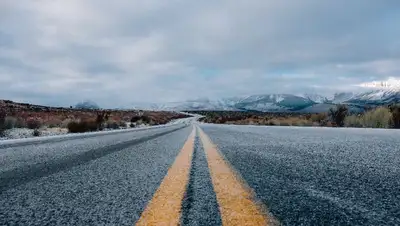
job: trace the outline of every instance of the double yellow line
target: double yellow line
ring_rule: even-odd
[[[248,185],[224,159],[218,149],[211,141],[209,137],[198,127],[194,127],[192,131],[184,145],[152,199],[142,214],[136,225],[180,225],[182,201],[187,187],[194,148],[194,142],[197,129],[205,151],[208,164],[213,185],[219,206],[223,225],[273,225],[278,224],[276,220],[268,214],[265,207],[261,203],[255,203],[254,194]]]

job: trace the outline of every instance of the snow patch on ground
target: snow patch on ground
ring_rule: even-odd
[[[34,131],[33,129],[23,128],[12,128],[14,129],[6,130],[5,133],[5,137],[2,139],[14,139],[29,138],[34,137],[33,133]],[[40,135],[41,136],[53,136],[67,134],[68,132],[68,130],[64,128],[42,128],[44,129],[39,129]]]

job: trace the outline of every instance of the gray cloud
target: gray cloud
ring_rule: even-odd
[[[105,0],[81,0],[59,1],[41,0],[25,2],[7,0],[0,2],[0,98],[16,99],[47,104],[69,105],[84,99],[92,99],[103,106],[123,106],[135,102],[158,102],[182,100],[206,96],[213,97],[261,93],[290,93],[313,92],[329,93],[353,88],[352,84],[400,76],[400,29],[397,25],[400,20],[400,3],[395,0],[378,1],[352,0],[322,1],[316,0],[288,1],[266,0],[203,1],[121,0],[111,3]]]

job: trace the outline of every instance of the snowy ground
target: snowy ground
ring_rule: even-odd
[[[23,128],[12,128],[14,129],[6,130],[5,133],[5,137],[2,139],[17,139],[34,137],[33,132],[34,134],[34,130],[33,129]],[[39,129],[40,135],[41,136],[51,136],[67,134],[68,132],[68,130],[64,128],[42,128],[44,129]]]
[[[123,131],[139,130],[149,128],[156,128],[174,125],[179,124],[189,124],[195,118],[186,118],[182,119],[174,120],[164,125],[154,126],[143,124],[138,125],[134,128],[130,128],[129,124],[127,128],[115,129],[104,129],[103,131],[82,133],[78,134],[70,134],[66,128],[43,128],[39,129],[40,133],[40,137],[35,137],[33,134],[34,130],[25,128],[16,128],[9,130],[5,130],[5,137],[0,137],[1,142],[11,142],[19,140],[23,140],[29,138],[28,140],[35,139],[45,139],[48,137],[54,137],[54,138],[62,136],[84,136],[92,134],[103,133],[111,133]]]

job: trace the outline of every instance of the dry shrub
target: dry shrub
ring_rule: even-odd
[[[400,128],[400,106],[398,103],[397,105],[393,105],[389,106],[389,109],[392,114],[392,118],[393,128]]]
[[[6,130],[8,129],[12,129],[16,127],[17,122],[17,118],[11,116],[7,116],[6,118],[5,116],[3,128]]]
[[[15,125],[15,128],[27,128],[27,123],[25,119],[18,117]]]
[[[380,128],[390,128],[392,123],[392,115],[389,109],[381,107],[374,110],[368,112],[364,114],[363,118],[363,122],[365,127]]]
[[[5,127],[4,123],[5,124],[6,113],[5,110],[1,109],[0,110],[0,136],[4,136]]]
[[[110,120],[106,122],[106,128],[111,129],[119,129],[119,127],[120,127],[118,122],[111,120]]]
[[[35,118],[29,118],[26,122],[27,128],[32,129],[38,129],[42,126],[42,122],[39,119]]]
[[[131,119],[131,121],[132,123],[141,122],[145,124],[149,124],[152,120],[149,116],[144,115],[142,116],[133,116]]]
[[[71,133],[80,133],[97,131],[98,130],[98,126],[96,122],[97,121],[82,121],[76,122],[78,121],[73,121],[69,123],[67,127],[70,134]]]
[[[381,107],[376,109],[365,113],[362,118],[362,122],[364,127],[379,128],[390,128],[390,127],[392,123],[392,115],[389,110],[389,109]]]
[[[68,128],[69,123],[73,122],[73,120],[68,118],[66,119],[64,119],[61,123],[60,127],[63,128]]]
[[[127,128],[128,126],[127,127],[127,122],[123,121],[120,121],[119,123],[119,127],[123,128]]]
[[[361,116],[354,115],[350,115],[345,118],[345,126],[348,127],[363,127],[363,122]]]
[[[392,125],[392,114],[388,108],[380,107],[373,110],[367,112],[362,115],[358,116],[354,115],[346,117],[345,122],[346,126],[353,127],[377,128],[390,128]]]
[[[40,131],[37,129],[34,130],[32,135],[35,137],[37,137],[41,135]]]
[[[312,114],[310,117],[310,119],[311,121],[321,123],[327,120],[328,119],[328,115],[325,113],[319,113],[315,114]]]

